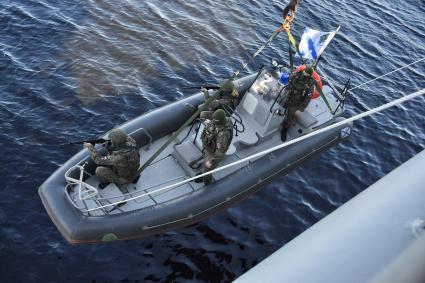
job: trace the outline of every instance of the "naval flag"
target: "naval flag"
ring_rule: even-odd
[[[336,30],[332,32],[324,32],[316,30],[306,27],[302,36],[299,46],[299,51],[303,58],[308,59],[314,60],[318,58],[333,38],[339,29]]]

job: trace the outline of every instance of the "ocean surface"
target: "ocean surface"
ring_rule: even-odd
[[[228,282],[237,277],[399,165],[425,148],[425,102],[423,97],[357,122],[350,139],[316,156],[288,175],[277,180],[242,202],[195,225],[167,233],[142,239],[115,243],[72,246],[64,240],[46,213],[37,192],[38,187],[55,169],[80,150],[80,146],[64,146],[59,144],[72,140],[98,136],[112,128],[145,112],[194,93],[184,87],[211,83],[229,77],[279,26],[285,1],[165,0],[1,0],[0,5],[0,145],[2,164],[0,171],[0,282]],[[425,57],[425,0],[396,0],[322,1],[302,0],[292,30],[298,41],[305,26],[326,31],[342,26],[320,63],[333,80],[342,84],[351,77],[355,86]],[[346,105],[345,117],[354,115],[425,87],[425,60],[354,90]],[[283,32],[249,67],[243,75],[253,72],[274,57],[287,60],[287,36]]]

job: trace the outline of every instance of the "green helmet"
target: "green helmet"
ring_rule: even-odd
[[[113,145],[119,145],[125,143],[127,139],[127,135],[123,130],[119,129],[114,129],[109,133],[109,137]]]
[[[312,76],[314,70],[313,67],[312,67],[309,65],[308,64],[304,70],[305,72],[311,76]]]
[[[232,81],[230,80],[220,81],[219,85],[221,89],[221,93],[224,94],[231,94],[234,89],[234,85]]]
[[[218,125],[221,126],[225,125],[226,119],[226,115],[224,110],[222,109],[217,109],[213,114],[213,122]]]

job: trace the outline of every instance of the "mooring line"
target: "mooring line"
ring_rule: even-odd
[[[229,164],[220,167],[210,171],[190,178],[180,182],[175,183],[160,189],[124,200],[90,209],[85,210],[82,212],[90,212],[96,210],[101,209],[123,203],[153,194],[158,192],[167,190],[176,187],[183,185],[196,179],[201,178],[207,175],[221,171],[233,166],[249,161],[253,159],[258,158],[275,151],[296,143],[335,128],[348,124],[352,122],[385,110],[391,107],[396,106],[420,96],[425,95],[425,88],[415,92],[372,109],[328,126],[314,131],[302,136],[266,150],[244,158]]]

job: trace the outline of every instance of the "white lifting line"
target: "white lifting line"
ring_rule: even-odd
[[[417,60],[416,61],[404,66],[394,70],[385,74],[368,81],[357,86],[352,87],[349,89],[350,91],[358,88],[365,85],[370,83],[374,81],[384,77],[398,71],[410,66],[417,63],[422,61],[425,60],[425,56],[424,58]]]
[[[88,212],[108,207],[127,202],[133,200],[155,193],[177,187],[207,175],[221,171],[233,166],[240,164],[265,155],[288,146],[309,138],[330,130],[360,119],[382,111],[394,106],[400,105],[400,104],[413,99],[417,97],[425,94],[425,88],[415,92],[370,110],[351,117],[344,120],[320,129],[319,129],[307,134],[279,145],[231,163],[202,174],[195,176],[180,182],[175,183],[160,189],[124,200],[90,209],[84,210],[84,212]]]
[[[385,74],[374,78],[374,79],[367,81],[361,84],[350,88],[349,91],[359,88],[365,85],[382,78],[401,70],[415,64],[425,60],[425,57],[421,59],[419,59],[411,63],[396,69]],[[330,79],[324,71],[324,70],[317,66],[317,70],[319,71],[321,76],[323,76],[329,83],[330,81],[330,85],[338,85],[335,81]],[[336,94],[339,96],[337,92]]]

